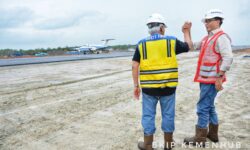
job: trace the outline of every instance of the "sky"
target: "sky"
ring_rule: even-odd
[[[102,44],[101,39],[114,38],[114,41],[110,41],[109,45],[132,44],[137,44],[138,41],[148,35],[146,23],[147,18],[153,13],[160,13],[165,18],[167,26],[166,35],[174,36],[183,41],[183,35],[181,31],[181,27],[185,21],[192,21],[192,37],[193,41],[199,41],[207,34],[205,27],[201,20],[209,9],[216,8],[221,9],[225,15],[225,19],[222,28],[231,38],[233,45],[250,45],[250,0],[121,0],[32,0],[0,0],[0,49],[10,48],[15,49],[52,48],[58,47],[73,46],[80,46],[86,44]]]

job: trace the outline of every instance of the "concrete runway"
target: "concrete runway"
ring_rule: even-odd
[[[84,60],[93,59],[110,58],[121,57],[132,56],[134,52],[112,52],[108,53],[96,54],[80,55],[76,55],[62,56],[57,56],[41,57],[23,58],[18,58],[4,59],[0,59],[0,67],[9,66],[25,65],[32,64],[50,63],[57,62],[71,61]]]

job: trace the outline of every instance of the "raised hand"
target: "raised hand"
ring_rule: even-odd
[[[192,24],[191,22],[187,21],[183,24],[182,29],[183,34],[185,32],[190,32]]]
[[[188,21],[187,21],[183,24],[182,29],[182,30],[184,37],[184,41],[188,44],[189,48],[189,50],[193,50],[194,49],[192,40],[191,35],[191,29],[192,23]]]

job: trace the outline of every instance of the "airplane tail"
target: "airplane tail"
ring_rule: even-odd
[[[100,40],[104,42],[103,45],[107,46],[108,42],[112,40],[116,40],[114,39],[102,39],[104,40]]]

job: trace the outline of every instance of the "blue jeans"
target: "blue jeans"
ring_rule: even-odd
[[[159,100],[160,102],[162,119],[162,123],[161,127],[164,132],[169,133],[173,132],[175,128],[174,120],[175,118],[175,93],[169,96],[151,96],[146,94],[142,92],[142,102],[143,100],[142,109],[142,124],[144,131],[144,135],[150,135],[154,134],[156,129],[155,127],[155,123],[156,107]]]
[[[199,128],[205,128],[209,125],[207,124],[210,123],[217,125],[218,123],[218,119],[217,114],[215,108],[214,101],[217,94],[217,91],[214,84],[206,84],[200,83],[200,98],[197,104],[197,108],[198,122],[197,124]]]

